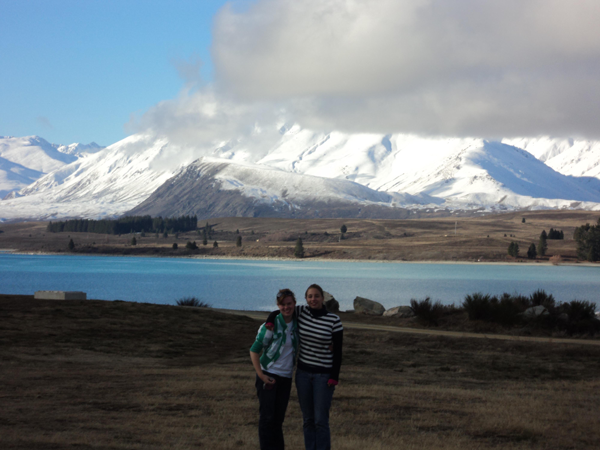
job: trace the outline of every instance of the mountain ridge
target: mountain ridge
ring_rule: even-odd
[[[134,135],[49,173],[18,192],[21,197],[0,201],[0,219],[118,216],[127,212],[160,211],[165,216],[184,210],[183,203],[196,203],[198,211],[222,215],[285,214],[313,214],[317,209],[333,215],[336,207],[359,214],[360,208],[368,207],[375,218],[378,213],[388,215],[394,208],[418,210],[432,209],[455,211],[574,208],[600,210],[600,179],[594,175],[599,163],[600,142],[544,138],[525,138],[495,141],[473,138],[430,138],[407,134],[355,134],[316,132],[294,124],[256,132],[243,138],[224,140],[209,146],[179,146],[162,137],[147,135]],[[189,187],[194,170],[195,176],[206,179],[194,183],[205,194],[198,198],[184,185],[177,187],[173,184],[184,180]],[[171,211],[166,207],[169,203],[179,205]],[[284,189],[288,180],[294,187]],[[163,206],[152,207],[153,200]]]

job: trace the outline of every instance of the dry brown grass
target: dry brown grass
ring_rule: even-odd
[[[0,249],[13,248],[21,251],[66,252],[70,235],[76,244],[75,252],[89,253],[176,256],[286,257],[292,258],[295,240],[300,236],[303,240],[306,258],[317,258],[428,261],[515,261],[506,254],[511,241],[518,242],[521,249],[527,249],[531,243],[537,244],[541,231],[552,228],[564,230],[565,240],[548,240],[547,256],[536,261],[546,261],[554,255],[561,255],[564,262],[576,261],[576,246],[572,237],[575,227],[598,221],[598,214],[585,211],[527,211],[522,212],[487,215],[479,217],[435,217],[405,220],[343,219],[216,218],[209,221],[216,231],[205,248],[201,245],[202,237],[196,233],[181,233],[178,238],[170,235],[167,239],[148,233],[145,238],[137,237],[138,245],[131,246],[131,235],[111,236],[88,233],[49,233],[45,232],[46,222],[13,223],[0,225]],[[185,243],[195,240],[200,248],[196,251],[185,250]],[[348,231],[344,240],[339,240],[341,224],[346,224]],[[238,228],[243,239],[242,249],[235,246]],[[214,240],[219,242],[219,248],[211,248]],[[174,242],[178,242],[179,250],[171,249]],[[525,257],[520,262],[529,262]]]
[[[253,385],[253,371],[247,353],[259,322],[243,317],[229,316],[205,309],[131,303],[90,301],[86,302],[38,301],[26,296],[0,296],[0,449],[235,449],[258,448],[257,432],[258,406]],[[347,329],[340,386],[334,396],[331,420],[334,448],[343,449],[594,449],[600,447],[600,419],[596,411],[600,400],[600,347],[449,338]],[[294,390],[284,428],[288,449],[302,449],[301,417]]]

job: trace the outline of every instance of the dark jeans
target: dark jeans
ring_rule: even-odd
[[[305,446],[306,450],[327,450],[331,449],[329,421],[329,412],[335,387],[326,385],[331,375],[327,374],[312,373],[297,369],[295,378],[299,401],[303,417],[303,427]]]
[[[259,400],[259,409],[260,413],[259,424],[259,438],[261,450],[283,450],[285,447],[282,428],[291,391],[292,379],[283,377],[266,372],[262,372],[277,381],[271,390],[263,388],[263,382],[257,375],[255,383]]]

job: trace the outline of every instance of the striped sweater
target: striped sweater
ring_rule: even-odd
[[[308,305],[296,306],[295,316],[297,317],[300,341],[298,363],[298,369],[314,373],[329,373],[331,379],[338,381],[342,360],[343,328],[340,318],[336,315],[327,311],[324,305],[320,310],[311,309]],[[274,311],[266,321],[274,323],[274,318],[280,311]],[[333,345],[333,351],[329,348]]]

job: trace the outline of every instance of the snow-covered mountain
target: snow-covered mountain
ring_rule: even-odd
[[[319,133],[299,127],[278,125],[266,140],[261,130],[243,138],[217,142],[213,145],[180,147],[161,137],[134,135],[95,153],[54,170],[20,191],[21,197],[0,201],[0,219],[116,216],[127,212],[169,215],[194,212],[203,217],[219,215],[283,215],[306,218],[318,210],[321,217],[335,215],[334,209],[343,209],[347,215],[360,216],[368,206],[371,216],[392,217],[389,211],[405,208],[416,209],[432,208],[458,210],[472,209],[573,208],[600,209],[599,142],[543,138],[506,140],[495,142],[472,138],[428,138],[403,134],[383,135],[371,134]]]
[[[4,198],[9,193],[19,191],[34,182],[46,173],[54,172],[84,156],[98,151],[103,148],[94,143],[88,145],[72,144],[68,146],[52,144],[37,136],[17,137],[8,137],[0,136],[0,198]]]
[[[195,215],[200,217],[253,216],[306,218],[321,217],[378,217],[382,218],[405,217],[409,214],[401,205],[431,205],[444,202],[425,195],[412,196],[407,194],[380,192],[354,182],[343,179],[321,177],[292,173],[263,165],[244,163],[234,163],[222,159],[203,157],[184,168],[150,195],[146,200],[127,214],[134,215],[170,216]]]

